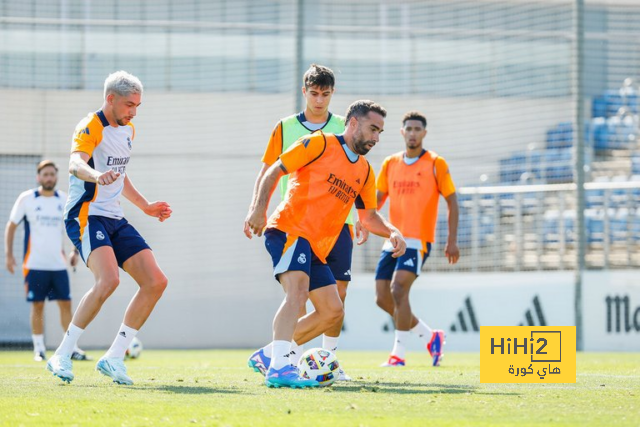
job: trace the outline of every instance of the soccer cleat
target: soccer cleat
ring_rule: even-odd
[[[263,347],[252,354],[248,360],[247,365],[255,371],[260,373],[265,376],[271,362],[271,358],[267,357],[264,352]]]
[[[81,361],[89,361],[93,360],[93,358],[89,356],[83,351],[79,349],[75,350],[74,350],[70,357],[71,357],[72,360]]]
[[[102,357],[98,362],[95,369],[104,375],[110,377],[115,383],[125,385],[133,385],[133,381],[127,374],[126,368],[124,364],[123,359],[117,358],[112,358]]]
[[[316,387],[320,385],[317,381],[301,377],[297,368],[292,365],[288,365],[278,370],[271,368],[266,372],[265,379],[265,386],[277,388],[284,387],[295,388]]]
[[[346,381],[344,382],[352,381],[352,378],[348,375],[346,374],[342,368],[339,368],[339,371],[338,376],[336,379],[336,381]]]
[[[434,330],[431,339],[427,345],[427,349],[433,361],[433,366],[439,366],[443,356],[443,347],[445,343],[445,336],[444,331],[440,330]]]
[[[44,351],[40,351],[38,352],[34,352],[34,361],[39,362],[45,361],[46,359],[46,355]]]
[[[405,360],[398,357],[394,355],[391,355],[386,363],[381,364],[381,367],[404,367],[405,365]]]
[[[46,369],[50,371],[55,376],[59,378],[66,383],[70,383],[74,379],[74,375],[72,372],[72,362],[69,356],[57,355],[54,354],[47,363]]]

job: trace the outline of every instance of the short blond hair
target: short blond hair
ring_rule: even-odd
[[[106,79],[104,85],[104,96],[105,100],[109,94],[114,93],[121,96],[128,96],[132,94],[142,94],[143,90],[143,86],[139,78],[125,71],[121,70],[109,75]]]

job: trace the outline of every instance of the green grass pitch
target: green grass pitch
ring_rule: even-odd
[[[262,377],[245,366],[250,351],[155,351],[145,350],[139,360],[127,362],[129,373],[135,381],[135,386],[118,386],[94,370],[95,362],[74,362],[76,379],[68,386],[45,370],[45,364],[32,361],[30,352],[0,352],[0,425],[5,426],[178,426],[430,426],[493,425],[544,426],[553,425],[640,426],[640,353],[590,353],[577,355],[577,383],[537,385],[479,384],[479,355],[474,353],[447,353],[441,368],[431,367],[426,353],[410,353],[407,368],[382,369],[378,367],[388,354],[380,352],[339,352],[341,363],[355,381],[313,390],[267,389],[263,384]],[[89,352],[97,359],[99,352]]]

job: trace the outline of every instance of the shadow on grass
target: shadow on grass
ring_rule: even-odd
[[[519,395],[519,393],[509,392],[491,392],[481,391],[475,386],[445,384],[417,384],[390,382],[379,382],[375,383],[355,383],[352,385],[340,385],[331,389],[335,392],[366,392],[386,394],[422,394],[426,395],[437,394],[463,394],[486,395]]]
[[[246,392],[238,389],[226,388],[222,388],[206,386],[173,385],[168,385],[164,384],[162,385],[152,386],[148,385],[136,387],[137,386],[128,387],[128,389],[147,391],[157,391],[176,394],[188,394],[192,395],[205,394],[247,394]]]

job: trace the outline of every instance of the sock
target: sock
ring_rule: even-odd
[[[420,319],[418,319],[418,322],[416,326],[411,329],[411,332],[418,335],[425,343],[426,345],[430,340],[433,332],[431,328],[424,322]]]
[[[340,337],[333,337],[327,336],[327,334],[323,335],[322,344],[322,348],[326,350],[328,350],[334,353],[337,351],[338,347],[338,342]]]
[[[105,357],[110,358],[119,358],[124,359],[125,353],[134,337],[135,337],[138,331],[134,329],[127,326],[123,322],[116,337],[108,351],[106,352]]]
[[[83,351],[78,347],[78,345],[76,344],[73,349],[74,352],[79,352],[79,353]]]
[[[290,364],[289,355],[291,348],[291,341],[275,340],[272,342],[273,351],[270,368],[279,369]]]
[[[266,357],[272,358],[273,352],[273,340],[272,342],[262,348],[263,351]]]
[[[76,326],[71,322],[67,331],[65,334],[62,342],[56,351],[54,355],[70,356],[79,338],[83,334],[84,330]]]
[[[395,340],[393,349],[391,354],[401,359],[405,360],[405,351],[406,353],[405,345],[408,341],[410,335],[410,331],[403,331],[395,330]]]
[[[290,362],[292,364],[296,367],[304,351],[304,347],[300,345],[298,345],[293,339],[291,342],[291,348],[289,356]]]
[[[34,348],[34,352],[38,353],[46,351],[45,345],[44,342],[44,336],[41,334],[37,335],[33,334],[32,337]]]

